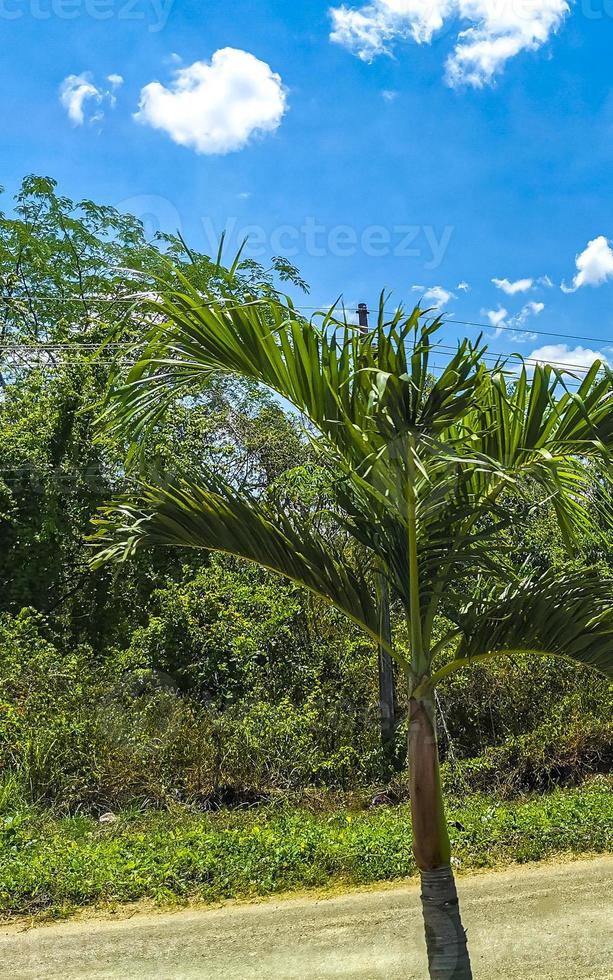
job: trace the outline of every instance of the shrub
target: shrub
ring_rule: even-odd
[[[589,775],[609,771],[613,755],[613,725],[611,721],[611,684],[593,672],[578,669],[556,659],[524,656],[484,665],[473,665],[470,671],[460,672],[441,686],[440,704],[445,723],[441,735],[441,746],[447,761],[443,774],[449,787],[459,792],[485,791],[507,796],[530,791],[547,791],[558,785],[577,785]]]
[[[308,699],[298,705],[286,696],[273,703],[253,698],[228,704],[202,701],[179,690],[170,675],[148,669],[125,671],[125,659],[96,666],[91,651],[83,646],[67,657],[48,639],[45,618],[27,609],[15,617],[0,618],[0,784],[14,796],[16,783],[23,801],[48,804],[60,812],[95,811],[132,805],[165,807],[181,799],[207,806],[316,785],[347,788],[375,780],[382,768],[375,717],[351,709],[328,689],[314,686]]]
[[[589,716],[581,719],[569,719],[569,723],[562,726],[557,722],[547,721],[532,732],[511,737],[499,746],[486,748],[482,755],[475,758],[448,763],[443,768],[443,777],[448,787],[456,792],[486,792],[505,798],[532,791],[547,792],[558,786],[578,785],[590,775],[610,772],[613,761],[613,723]]]
[[[180,801],[204,808],[299,794],[310,787],[326,791],[353,791],[386,784],[387,763],[380,749],[373,668],[371,678],[364,668],[373,651],[350,634],[341,640],[334,620],[321,615],[318,635],[300,661],[294,639],[283,628],[277,648],[270,619],[264,619],[249,637],[245,620],[235,612],[238,601],[228,596],[219,622],[234,621],[239,644],[222,646],[223,657],[236,655],[237,670],[250,672],[253,686],[244,697],[204,697],[201,691],[182,691],[173,675],[151,668],[152,657],[136,670],[134,648],[99,663],[86,645],[65,654],[51,639],[46,619],[30,610],[0,617],[0,808],[16,810],[40,802],[59,813],[92,812],[129,807],[168,808]],[[456,793],[480,791],[506,796],[578,782],[589,774],[605,770],[611,760],[611,726],[605,687],[596,679],[581,687],[571,675],[556,679],[558,700],[543,703],[543,715],[529,709],[525,722],[511,713],[516,665],[509,665],[508,674],[476,670],[472,688],[464,681],[447,688],[442,703],[455,754],[444,767],[444,779]],[[272,657],[290,652],[297,659],[285,668],[295,674],[294,688],[283,694],[268,677]],[[263,609],[291,608],[288,595],[274,597],[256,592]],[[485,730],[487,722],[501,734],[496,738]],[[397,732],[400,744],[406,735],[404,721]],[[472,722],[479,726],[479,738],[469,731]],[[216,578],[226,587],[229,575]],[[450,755],[443,731],[442,746]],[[527,729],[540,716],[540,725]]]

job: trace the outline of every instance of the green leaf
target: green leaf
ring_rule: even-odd
[[[613,678],[613,580],[605,577],[597,569],[566,574],[549,570],[539,577],[528,577],[510,585],[498,595],[492,590],[485,598],[469,604],[461,611],[457,622],[461,639],[453,661],[441,669],[433,678],[433,683],[471,663],[497,656],[515,656],[519,653],[530,652],[542,655],[555,655],[599,671]]]
[[[365,577],[354,573],[328,543],[311,527],[269,509],[250,495],[240,493],[203,473],[196,484],[185,478],[164,479],[160,474],[155,484],[143,485],[137,501],[122,501],[101,510],[96,522],[97,532],[92,539],[98,550],[91,564],[97,567],[109,561],[130,559],[141,547],[156,545],[197,548],[236,555],[283,575],[332,603],[365,630],[376,642],[380,641],[378,610]]]

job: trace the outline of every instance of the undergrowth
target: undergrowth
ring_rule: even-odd
[[[55,819],[34,808],[0,817],[0,907],[4,916],[67,914],[79,907],[132,902],[146,898],[162,904],[195,900],[208,902],[334,885],[359,885],[405,878],[415,872],[412,856],[409,809],[404,804],[360,810],[341,808],[333,811],[280,805],[202,814],[182,807],[170,812],[123,812],[112,822],[103,825],[88,815]],[[560,790],[542,798],[530,797],[500,803],[479,795],[450,805],[448,812],[454,859],[460,869],[488,868],[515,862],[535,861],[554,856],[606,851],[612,846],[613,828],[610,783],[599,777],[580,789]]]

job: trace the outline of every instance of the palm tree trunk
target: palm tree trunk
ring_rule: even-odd
[[[413,833],[413,850],[416,862],[421,874],[422,904],[429,964],[430,980],[473,980],[465,933],[462,925],[456,888],[450,861],[450,848],[441,789],[434,704],[430,699],[413,697],[410,702],[409,749],[409,775]]]

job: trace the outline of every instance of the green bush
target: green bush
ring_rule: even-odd
[[[562,726],[550,720],[529,733],[508,738],[502,745],[486,748],[482,755],[475,758],[447,763],[443,768],[443,777],[448,787],[456,792],[488,792],[500,797],[509,797],[531,791],[547,792],[557,786],[578,785],[590,775],[610,772],[613,761],[613,722],[588,716],[577,719],[569,718],[568,724]]]
[[[14,786],[16,780],[24,797],[31,801],[78,800],[87,795],[91,776],[97,721],[92,706],[104,690],[104,679],[92,664],[91,651],[83,647],[68,655],[60,652],[45,636],[44,618],[31,610],[24,610],[16,617],[0,616],[0,781]]]
[[[247,699],[275,702],[287,697],[297,704],[307,701],[315,685],[329,698],[343,698],[356,704],[376,704],[376,657],[371,643],[336,611],[303,591],[252,565],[228,557],[214,556],[207,565],[179,582],[171,581],[153,593],[148,608],[147,626],[133,630],[130,642],[120,659],[124,669],[153,669],[167,673],[181,690],[195,694],[199,701],[223,706]]]
[[[288,587],[274,596],[269,583],[261,582],[249,600],[249,580],[241,570],[210,568],[180,594],[170,587],[173,597],[162,626],[169,651],[177,607],[191,631],[184,643],[203,643],[196,660],[202,678],[209,669],[207,652],[215,646],[218,675],[231,676],[232,698],[212,695],[211,686],[184,691],[184,678],[153,668],[158,659],[150,638],[158,629],[143,632],[128,650],[98,662],[87,645],[64,653],[41,615],[28,610],[0,617],[0,802],[42,803],[59,813],[92,812],[129,807],[167,808],[180,801],[205,808],[298,794],[308,789],[350,791],[385,786],[388,768],[379,743],[373,651],[362,639],[340,631],[332,613],[317,608],[317,630],[311,628],[309,643],[300,647],[290,627],[299,600]],[[444,730],[440,739],[448,760],[443,771],[448,787],[459,793],[479,791],[505,796],[577,783],[611,764],[611,725],[607,708],[607,686],[598,680],[565,673],[556,680],[558,700],[544,698],[543,712],[527,711],[525,720],[512,716],[517,664],[475,670],[442,691],[442,708],[455,752],[451,758]],[[213,597],[199,619],[193,605],[205,582]],[[536,663],[533,685],[555,685],[546,662],[540,682]],[[247,602],[259,603],[259,620],[250,628]],[[295,677],[284,692],[276,676],[280,669]],[[404,721],[398,731],[399,745],[405,738]],[[495,739],[487,724],[501,734]]]
[[[458,792],[488,792],[505,796],[534,791],[548,791],[556,786],[580,784],[588,775],[609,772],[613,759],[612,688],[607,680],[588,670],[580,670],[557,659],[522,655],[472,667],[448,679],[440,688],[440,707],[445,723],[441,731],[441,746],[445,760],[444,777],[449,788]]]
[[[151,614],[147,625],[134,631],[129,648],[125,656],[126,662],[167,672],[183,690],[197,693],[202,700],[233,703],[266,681],[281,690],[306,643],[300,598],[296,590],[279,582],[273,582],[255,567],[231,568],[228,562],[214,561],[184,583],[171,582],[154,593],[151,600]]]
[[[582,670],[555,657],[542,657],[527,654],[490,661],[486,664],[473,664],[471,668],[454,674],[443,683],[439,690],[440,708],[446,720],[455,755],[459,758],[470,758],[480,755],[486,747],[501,745],[510,738],[519,737],[537,729],[548,719],[556,722],[561,732],[573,725],[580,723],[582,718],[608,721],[611,715],[611,688],[607,680],[594,671]],[[443,732],[442,747],[446,751],[449,746]]]
[[[23,802],[45,803],[60,812],[92,811],[132,805],[165,807],[180,799],[207,806],[317,785],[346,788],[376,781],[382,765],[375,718],[351,709],[329,688],[313,684],[309,697],[297,704],[285,695],[273,703],[253,697],[227,706],[224,699],[203,702],[194,695],[182,693],[169,675],[149,669],[128,670],[129,658],[122,657],[97,666],[90,650],[84,646],[67,657],[49,639],[44,618],[26,609],[16,617],[0,617],[0,786],[14,795],[17,785]]]

